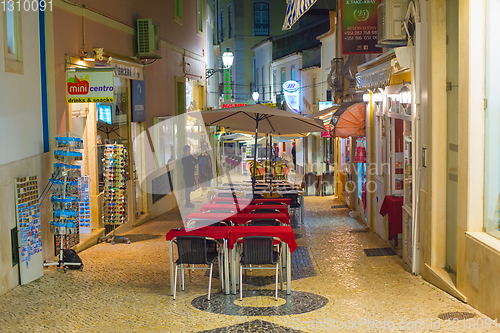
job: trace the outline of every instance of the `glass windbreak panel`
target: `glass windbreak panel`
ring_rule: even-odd
[[[129,149],[129,139],[128,116],[130,113],[130,93],[129,80],[122,78],[114,77],[114,103],[96,103],[97,134],[98,152],[98,156],[97,160],[98,166],[98,172],[100,191],[102,191],[104,185],[104,181],[102,160],[104,157],[104,144],[122,144]],[[129,158],[125,167],[126,170],[130,170],[129,168],[130,158]]]
[[[500,238],[500,162],[500,151],[498,147],[500,143],[500,131],[498,131],[498,125],[500,122],[500,96],[498,92],[500,88],[500,82],[497,75],[500,71],[500,64],[497,59],[500,48],[498,41],[498,32],[500,28],[500,20],[496,19],[496,14],[500,9],[500,1],[487,1],[486,34],[486,95],[487,107],[485,113],[485,159],[484,200],[484,230],[491,235],[497,238]]]

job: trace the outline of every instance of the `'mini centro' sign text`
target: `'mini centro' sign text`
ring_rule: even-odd
[[[87,72],[75,72],[67,71],[67,103],[74,103],[97,102],[106,102],[110,103],[114,102],[114,86],[113,71]]]

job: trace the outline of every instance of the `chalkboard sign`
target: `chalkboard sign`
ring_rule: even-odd
[[[152,202],[153,204],[168,194],[170,194],[173,190],[173,188],[171,176],[171,172],[169,171],[152,180]]]

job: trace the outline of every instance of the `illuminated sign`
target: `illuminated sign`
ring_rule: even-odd
[[[245,103],[226,103],[222,105],[222,108],[229,108],[238,107],[247,106],[247,104]]]
[[[114,80],[112,71],[67,71],[67,103],[84,103],[97,102],[114,103]]]
[[[289,80],[283,83],[282,87],[283,87],[284,94],[285,98],[287,104],[290,109],[297,113],[299,113],[299,90],[300,86],[298,82]]]

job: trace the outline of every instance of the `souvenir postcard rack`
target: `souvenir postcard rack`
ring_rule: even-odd
[[[51,201],[53,208],[53,219],[50,223],[50,229],[52,233],[58,236],[60,240],[59,262],[45,262],[43,266],[48,266],[57,265],[57,267],[62,267],[66,271],[67,266],[79,266],[83,270],[83,263],[64,262],[63,257],[63,252],[67,235],[72,235],[78,233],[79,223],[79,201],[80,203],[78,183],[81,173],[80,166],[74,165],[74,161],[82,159],[82,153],[76,150],[83,149],[83,139],[72,137],[68,136],[59,136],[55,138],[57,148],[54,152],[57,161],[54,165],[54,170],[51,180],[52,190]]]
[[[38,190],[38,181],[35,175],[30,177],[15,178],[16,206],[19,254],[20,262],[19,268],[21,284],[26,284],[38,278],[43,275],[42,256],[42,245],[40,216]]]
[[[130,243],[129,239],[123,236],[115,236],[115,229],[122,224],[126,222],[127,218],[127,199],[126,182],[128,178],[127,168],[128,166],[128,152],[124,145],[118,144],[109,144],[105,146],[103,164],[103,173],[105,185],[104,188],[104,205],[103,209],[104,217],[104,222],[107,232],[112,230],[113,234],[108,236],[99,238],[98,243],[109,240],[114,246],[115,240],[121,240],[127,243]]]

